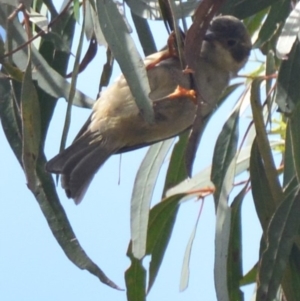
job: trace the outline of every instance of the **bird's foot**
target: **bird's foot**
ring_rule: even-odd
[[[146,66],[146,69],[149,70],[153,68],[158,64],[164,60],[174,57],[178,57],[178,52],[176,46],[176,37],[175,32],[172,32],[169,37],[167,43],[167,48],[166,50],[162,52],[161,56],[159,57],[151,63]]]
[[[178,85],[174,91],[166,97],[169,99],[173,99],[182,97],[186,97],[190,98],[195,105],[197,104],[197,98],[196,91],[192,89],[186,89]]]

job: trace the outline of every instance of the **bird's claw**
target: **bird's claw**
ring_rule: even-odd
[[[146,69],[149,70],[153,68],[162,61],[172,57],[178,57],[178,52],[176,46],[176,37],[175,32],[172,32],[169,37],[167,43],[167,48],[162,54],[162,55],[151,63],[146,66]]]
[[[195,90],[191,89],[186,89],[178,85],[174,91],[166,97],[169,99],[173,99],[181,97],[186,97],[190,98],[195,105],[197,104],[197,95]]]

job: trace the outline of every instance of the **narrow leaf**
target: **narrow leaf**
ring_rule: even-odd
[[[280,110],[285,113],[291,113],[296,105],[299,103],[300,99],[299,94],[300,96],[300,86],[298,80],[300,76],[300,46],[298,41],[296,41],[289,55],[287,60],[284,60],[281,64],[278,75],[276,92],[275,93],[275,101],[278,105]]]
[[[224,14],[228,14],[233,15],[241,19],[243,19],[253,15],[266,8],[269,6],[274,4],[280,0],[255,0],[257,1],[249,0],[228,0],[222,8],[221,13]],[[246,7],[247,9],[244,8]]]
[[[218,202],[223,184],[224,178],[228,168],[237,151],[238,135],[238,130],[239,114],[240,106],[238,106],[231,115],[228,119],[224,125],[222,130],[218,137],[214,150],[212,166],[211,179],[214,184],[216,189],[214,194],[215,204],[216,208],[218,206]]]
[[[149,25],[147,20],[144,19],[135,14],[131,11],[132,20],[133,20],[139,39],[140,42],[143,49],[144,55],[147,56],[153,53],[157,52],[157,50],[153,36]]]
[[[58,98],[63,97],[68,100],[70,89],[70,85],[67,80],[63,78],[60,74],[50,67],[46,61],[39,53],[36,48],[32,44],[32,65],[34,71],[31,77],[38,82],[39,87],[52,96]],[[10,38],[12,39],[14,47],[15,48],[26,43],[27,39],[26,34],[23,28],[19,22],[14,18],[10,27]],[[20,70],[25,70],[28,59],[26,48],[21,48],[18,52],[14,53],[13,58],[14,62]],[[80,91],[76,90],[74,99],[73,104],[78,106],[85,107],[89,107],[93,104],[93,100],[82,93]],[[6,14],[5,5],[4,7],[0,5],[0,25],[7,29]]]
[[[264,163],[267,177],[271,192],[272,192],[272,198],[277,206],[282,198],[282,191],[274,161],[269,141],[268,139],[264,121],[260,96],[260,87],[261,79],[255,79],[252,84],[251,91],[251,105],[254,123],[257,135],[257,139],[258,147]]]
[[[261,155],[258,146],[256,138],[253,143],[251,151],[250,166],[250,175],[253,199],[257,214],[261,224],[264,233],[266,233],[269,222],[276,208],[276,203],[273,197],[270,185],[268,181],[266,168],[263,163]]]
[[[179,194],[164,200],[152,208],[150,212],[148,228],[147,241],[147,254],[151,255],[151,259],[149,273],[148,292],[149,292],[155,280],[162,262],[164,254],[168,245],[172,232],[175,222],[179,207],[179,203],[181,199],[186,195],[184,194]]]
[[[71,262],[79,268],[87,270],[98,278],[102,282],[116,289],[120,288],[110,280],[104,273],[87,255],[81,246],[70,224],[63,208],[59,201],[56,191],[56,188],[51,175],[45,171],[46,160],[44,154],[40,152],[36,164],[35,190],[32,191],[39,205],[52,233],[64,252]],[[20,117],[15,114],[16,112],[13,105],[14,100],[12,98],[13,93],[8,89],[9,85],[2,86],[4,81],[0,81],[1,96],[0,99],[0,115],[2,125],[9,143],[18,159],[21,164],[22,160],[22,155],[21,151],[22,139],[19,128],[18,121]]]
[[[300,224],[299,214],[300,210],[300,189],[296,188],[291,193],[286,196],[275,212],[268,229],[267,236],[267,247],[262,256],[258,276],[259,280],[259,284],[257,292],[257,300],[272,301],[275,297],[286,267],[293,243],[294,243],[294,239],[298,232]]]
[[[35,191],[37,187],[36,174],[36,165],[37,159],[39,155],[40,139],[41,130],[40,117],[40,111],[38,98],[36,90],[34,85],[32,81],[31,70],[31,56],[29,53],[29,58],[27,66],[24,74],[22,86],[21,99],[21,108],[22,130],[22,159],[23,167],[26,177],[28,186],[30,190]]]
[[[300,103],[298,103],[294,110],[289,122],[289,127],[291,142],[291,151],[292,149],[291,157],[293,161],[294,169],[295,170],[298,181],[299,183],[300,181],[300,131],[299,133],[300,126],[300,122],[299,118],[300,114]]]
[[[154,118],[152,103],[148,96],[150,92],[150,88],[146,71],[144,64],[139,54],[127,28],[126,24],[123,19],[116,4],[113,0],[97,0],[97,7],[99,22],[103,33],[108,44],[120,66],[121,69],[128,83],[132,94],[141,113],[148,122],[153,122]]]
[[[231,205],[231,221],[230,238],[228,252],[227,269],[228,289],[230,300],[243,301],[244,297],[243,293],[240,289],[240,281],[243,277],[242,262],[242,228],[241,213],[242,203],[248,188],[248,182],[236,197]]]
[[[169,188],[173,187],[182,181],[187,178],[187,174],[185,166],[185,156],[184,158],[185,152],[186,144],[188,140],[188,132],[185,133],[179,136],[179,140],[178,141],[175,145],[173,149],[166,176],[165,181],[164,189],[163,191],[163,195],[164,197],[166,192]]]
[[[158,0],[125,0],[126,4],[129,6],[133,13],[143,18],[154,20],[161,20],[163,19],[161,11]],[[176,15],[175,15],[177,19],[186,17],[193,14],[194,10],[199,4],[199,0],[189,0],[185,1],[175,1],[176,9]]]
[[[258,267],[258,263],[256,263],[247,273],[247,274],[243,276],[243,277],[240,281],[240,285],[242,286],[255,283],[256,281],[257,271]]]
[[[173,138],[151,146],[141,164],[136,176],[131,199],[131,231],[132,251],[135,258],[140,259],[144,257],[146,250],[147,231],[150,205],[153,193],[159,172],[166,156],[173,142]]]
[[[227,268],[228,250],[230,238],[231,220],[231,208],[227,205],[229,195],[232,189],[233,185],[234,174],[236,161],[235,157],[230,164],[225,175],[216,209],[216,221],[215,244],[215,254],[214,273],[214,277],[216,293],[218,301],[229,301],[229,296],[227,274]]]
[[[190,237],[187,245],[186,248],[182,265],[181,275],[180,284],[180,291],[181,291],[185,290],[188,286],[190,270],[189,266],[192,248],[196,233],[202,210],[203,204],[204,204],[202,199],[201,203],[201,207],[194,227]]]
[[[300,27],[300,3],[297,3],[286,20],[280,36],[279,36],[276,47],[276,54],[278,58],[282,59],[286,59],[292,48],[294,43],[296,40]],[[286,2],[289,4],[287,0]]]
[[[285,21],[290,11],[290,1],[283,0],[279,1],[278,1],[270,7],[270,11],[269,11],[265,20],[259,32],[258,37],[253,46],[254,48],[258,48],[260,47],[270,39],[276,32],[278,28],[278,25]]]
[[[143,268],[142,260],[137,259],[132,255],[132,251],[131,249],[132,245],[130,244],[127,252],[127,256],[131,259],[131,263],[130,267],[126,270],[125,275],[127,300],[130,301],[145,301],[146,299],[146,271],[144,267]]]

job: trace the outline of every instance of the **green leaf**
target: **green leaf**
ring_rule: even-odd
[[[228,119],[224,125],[222,130],[218,137],[215,147],[213,157],[211,176],[211,179],[214,184],[216,189],[214,194],[215,204],[217,208],[224,179],[227,172],[229,166],[236,153],[238,140],[238,130],[239,114],[240,106],[238,106]]]
[[[129,6],[133,13],[143,18],[149,19],[152,20],[161,20],[163,19],[162,15],[161,10],[158,4],[158,0],[125,0],[126,4]],[[198,0],[188,0],[186,1],[177,1],[175,2],[176,8],[176,14],[175,16],[177,19],[186,17],[192,14],[194,10],[198,5],[199,4]]]
[[[227,1],[226,1],[222,8],[221,12],[222,14],[226,14],[233,15],[241,19],[243,19],[253,15],[266,8],[269,6],[274,4],[280,0],[229,0]]]
[[[79,23],[80,17],[80,5],[79,0],[73,0],[73,7],[74,17],[77,23],[78,21]],[[83,5],[85,5],[84,3]]]
[[[60,74],[50,67],[46,60],[42,57],[34,46],[32,46],[32,62],[34,70],[32,76],[33,80],[36,80],[39,87],[52,96],[56,98],[65,97],[63,98],[68,99],[70,89],[70,85],[67,80],[63,78]],[[18,47],[26,43],[27,39],[26,33],[20,23],[14,18],[10,27],[10,34],[9,38],[11,38],[13,42],[14,48]],[[13,56],[13,60],[14,62],[20,70],[25,70],[28,58],[26,48],[23,47],[20,51],[16,52]],[[77,89],[76,91],[73,104],[78,106],[85,107],[91,107],[94,101],[79,91]],[[7,29],[6,11],[4,7],[0,5],[0,25]]]
[[[147,254],[151,255],[151,259],[149,271],[149,275],[148,292],[149,292],[155,280],[161,264],[172,233],[179,207],[179,203],[181,199],[186,195],[184,194],[180,194],[173,196],[166,199],[152,208],[150,212],[149,219],[147,239]]]
[[[198,223],[199,222],[203,206],[204,199],[201,202],[201,207],[192,232],[187,245],[186,248],[182,265],[181,275],[180,284],[180,291],[181,291],[185,290],[188,286],[190,270],[189,267],[191,254],[192,248],[196,233],[197,229]]]
[[[300,252],[298,248],[294,245],[292,248],[291,253],[289,259],[288,265],[286,268],[282,282],[282,285],[286,299],[287,300],[300,300],[300,289],[299,291],[300,283],[300,276],[299,272],[300,268],[300,264],[299,260],[300,256]]]
[[[9,80],[2,79],[0,82],[0,114],[1,124],[4,131],[6,137],[12,149],[20,164],[22,165],[22,135],[21,122],[19,114],[19,110],[16,107],[16,103],[13,98],[13,92]]]
[[[289,121],[287,124],[286,133],[284,158],[284,162],[283,181],[283,187],[284,187],[294,178],[296,174],[294,161],[296,160],[293,158],[292,143],[291,131],[290,126],[291,128],[291,124]],[[294,118],[297,117],[295,114]]]
[[[135,258],[140,259],[144,257],[146,250],[147,231],[150,205],[153,193],[160,169],[169,150],[173,142],[173,138],[153,145],[149,149],[141,164],[136,176],[131,201],[131,230],[132,252]]]
[[[35,191],[38,184],[36,180],[36,162],[39,155],[39,151],[41,134],[41,124],[39,103],[37,93],[34,85],[32,81],[31,70],[31,56],[29,53],[29,58],[27,66],[24,74],[22,86],[21,99],[21,109],[22,131],[22,158],[23,168],[26,176],[27,184],[30,190]]]
[[[282,61],[280,69],[278,75],[277,83],[275,95],[275,101],[279,107],[282,112],[291,113],[296,105],[300,102],[300,86],[298,80],[300,76],[300,47],[299,42],[295,42],[295,43],[291,51],[287,60]]]
[[[259,284],[257,291],[257,300],[272,301],[275,297],[283,276],[294,241],[294,239],[298,232],[300,224],[299,214],[300,210],[300,190],[298,186],[292,192],[287,195],[278,207],[270,223],[267,234],[267,247],[262,256],[258,274]]]
[[[243,301],[244,297],[243,293],[240,289],[240,281],[243,277],[242,262],[242,228],[241,213],[242,203],[248,188],[248,182],[245,186],[235,198],[231,205],[231,221],[230,238],[228,251],[227,268],[227,273],[228,289],[230,300]]]
[[[251,88],[251,105],[254,123],[257,135],[256,136],[259,150],[263,160],[266,171],[269,186],[272,193],[272,198],[277,206],[282,199],[282,191],[274,161],[271,149],[266,130],[265,125],[262,109],[260,94],[260,89],[261,79],[258,79],[253,80]]]
[[[300,27],[300,13],[299,11],[300,7],[300,3],[297,3],[286,20],[282,30],[281,34],[278,39],[276,47],[276,53],[279,59],[286,59],[292,48],[296,40]],[[290,1],[286,1],[288,6],[287,10],[287,14],[289,11]]]
[[[243,276],[243,277],[240,281],[240,286],[248,285],[251,284],[256,283],[256,279],[258,266],[258,263],[256,263],[247,273],[247,274]]]
[[[299,133],[300,125],[300,117],[299,119],[300,113],[300,103],[298,103],[294,110],[292,115],[289,121],[289,128],[288,126],[291,142],[291,157],[293,161],[294,168],[293,169],[295,170],[298,181],[299,183],[300,181],[300,131]]]
[[[140,42],[144,52],[145,56],[147,56],[153,53],[157,52],[157,50],[153,36],[149,25],[147,20],[144,19],[135,14],[131,12],[132,20],[133,20],[139,39]]]
[[[103,33],[108,44],[120,66],[121,69],[128,83],[131,92],[141,113],[148,122],[153,122],[154,118],[154,114],[151,101],[148,96],[150,92],[149,82],[144,64],[131,37],[123,18],[120,13],[116,3],[111,0],[97,0],[98,19]]]
[[[35,179],[36,185],[34,190],[32,191],[55,238],[71,262],[79,268],[87,270],[98,278],[102,282],[114,288],[119,289],[119,287],[111,281],[97,265],[90,259],[82,248],[75,234],[74,233],[63,208],[59,201],[56,191],[56,188],[51,175],[45,171],[46,160],[44,154],[40,152],[36,164]],[[22,142],[21,131],[19,127],[19,121],[20,117],[15,112],[20,112],[14,109],[14,99],[12,98],[13,94],[10,90],[10,86],[8,82],[0,81],[0,90],[1,94],[0,103],[0,115],[3,128],[7,139],[17,158],[20,163],[22,162]]]
[[[216,220],[215,243],[215,254],[214,273],[214,277],[216,293],[218,300],[230,301],[229,300],[228,282],[227,275],[227,261],[228,257],[230,236],[231,224],[231,208],[227,205],[229,195],[232,189],[235,170],[236,160],[234,157],[229,165],[223,181],[219,199],[216,208]]]
[[[253,46],[254,48],[258,48],[262,46],[262,44],[266,43],[276,32],[278,28],[278,25],[283,23],[288,15],[290,11],[290,1],[288,0],[280,0],[271,6],[270,10],[259,32],[257,39],[254,44]]]
[[[88,40],[90,40],[95,37],[99,46],[100,45],[108,46],[103,35],[98,19],[96,11],[95,12],[94,0],[90,0],[85,2],[86,6],[85,12],[86,12],[85,33]]]
[[[273,197],[272,191],[268,181],[266,168],[261,157],[256,138],[253,143],[251,151],[250,164],[250,175],[252,191],[253,199],[257,214],[261,224],[264,233],[266,233],[269,222],[276,208],[276,203]]]
[[[245,26],[246,26],[248,33],[252,36],[259,30],[265,18],[268,11],[268,9],[264,9],[256,14],[249,17],[243,20]]]
[[[185,166],[185,156],[184,158],[185,152],[186,144],[188,140],[189,133],[187,132],[179,136],[179,140],[178,141],[175,145],[173,149],[168,168],[167,173],[165,180],[164,188],[163,192],[163,196],[165,196],[166,191],[187,178],[187,174]]]
[[[129,301],[145,301],[146,299],[146,271],[144,267],[143,268],[142,260],[137,259],[133,256],[132,255],[131,247],[132,245],[130,244],[127,252],[127,256],[131,259],[131,263],[130,267],[126,270],[125,275],[125,279],[127,290],[126,289],[127,299]]]
[[[64,125],[61,139],[60,148],[60,152],[65,149],[66,142],[68,133],[70,127],[71,119],[71,115],[72,105],[75,98],[76,90],[77,77],[79,72],[80,64],[80,58],[83,45],[84,31],[85,17],[84,15],[83,22],[83,26],[82,24],[80,35],[77,49],[73,68],[72,69],[72,76],[70,89],[68,97],[68,102],[65,117]],[[74,3],[74,14],[75,12],[76,0]]]

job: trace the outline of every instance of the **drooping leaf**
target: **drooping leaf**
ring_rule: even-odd
[[[128,6],[129,6],[133,13],[143,18],[149,19],[152,20],[161,20],[163,19],[160,8],[159,4],[159,0],[125,0]],[[194,10],[198,5],[199,4],[199,0],[189,0],[185,1],[175,1],[176,8],[176,15],[175,15],[177,19],[186,17],[192,14]]]
[[[238,130],[239,116],[240,106],[238,106],[228,119],[224,125],[222,130],[218,137],[214,150],[212,166],[211,179],[214,184],[216,189],[214,194],[215,204],[216,208],[217,208],[220,195],[223,184],[223,182],[229,166],[236,153],[237,149],[238,137]]]
[[[288,122],[286,130],[285,148],[284,157],[284,161],[283,180],[283,187],[284,187],[294,178],[296,174],[294,161],[292,148],[292,144],[291,129],[290,130],[291,124],[292,123]],[[296,130],[295,128],[294,131]]]
[[[147,231],[150,205],[153,193],[159,172],[166,156],[173,142],[173,138],[153,145],[149,149],[141,164],[136,176],[131,199],[131,230],[132,252],[135,258],[140,259],[144,257],[146,250]]]
[[[35,191],[38,184],[36,180],[36,164],[39,153],[41,133],[41,128],[40,109],[39,105],[38,96],[34,85],[32,80],[31,67],[31,51],[29,48],[29,53],[27,66],[24,75],[22,84],[21,101],[21,110],[22,132],[22,163],[24,171],[26,176],[27,184],[30,190]]]
[[[157,52],[157,50],[154,39],[147,20],[144,19],[135,14],[131,12],[132,20],[133,20],[139,39],[140,42],[144,52],[144,55],[147,56],[153,53]]]
[[[300,224],[299,214],[300,208],[300,190],[297,186],[294,190],[287,195],[285,197],[275,212],[268,229],[267,234],[267,247],[262,256],[260,267],[258,272],[259,284],[257,291],[257,300],[272,301],[275,297],[286,267],[293,243],[294,243],[294,239],[298,232]]]
[[[259,150],[266,169],[266,173],[268,181],[272,195],[272,198],[277,206],[282,198],[282,189],[278,177],[277,171],[275,165],[273,156],[267,134],[262,109],[260,93],[260,87],[261,79],[258,78],[253,81],[251,88],[251,105],[254,123],[257,135],[256,136]]]
[[[300,120],[299,116],[300,112],[300,103],[298,103],[294,110],[292,115],[289,121],[289,131],[291,142],[291,157],[293,161],[294,170],[295,170],[298,181],[299,183],[300,181],[300,131],[299,133],[300,125]]]
[[[32,62],[34,69],[32,76],[33,79],[36,80],[39,87],[52,96],[56,98],[65,97],[63,98],[68,99],[70,89],[70,85],[60,74],[50,67],[42,56],[37,51],[33,45],[32,48]],[[10,27],[10,37],[12,40],[14,48],[18,47],[26,43],[27,39],[26,34],[23,28],[19,22],[14,18]],[[26,64],[28,58],[26,48],[23,48],[17,52],[13,54],[13,58],[14,62],[20,70],[25,70]],[[93,100],[88,97],[79,91],[77,89],[76,91],[73,104],[79,106],[85,107],[89,107],[93,104]],[[7,29],[6,14],[5,6],[0,6],[0,25]]]
[[[167,247],[170,239],[176,218],[178,212],[180,200],[186,195],[184,194],[179,194],[168,198],[164,200],[152,208],[150,212],[149,218],[147,238],[147,254],[151,256],[151,260],[149,269],[149,273],[148,292],[149,292],[155,280],[160,267]]]
[[[226,14],[233,15],[241,19],[243,19],[253,15],[266,8],[269,6],[274,4],[280,0],[228,0],[223,6],[221,12],[222,14]]]
[[[65,146],[69,129],[70,128],[71,118],[71,114],[72,106],[75,96],[76,92],[76,88],[77,78],[80,68],[80,61],[81,53],[83,45],[84,31],[85,16],[84,15],[83,22],[83,26],[82,26],[78,44],[75,58],[74,63],[71,81],[70,91],[69,91],[67,108],[66,111],[65,118],[62,135],[61,140],[59,152],[60,150],[60,152],[65,149]],[[74,10],[76,9],[74,6]],[[85,5],[85,3],[82,4]],[[75,7],[75,2],[74,5]]]
[[[275,34],[277,30],[279,25],[283,22],[284,22],[290,11],[290,1],[288,0],[282,0],[278,1],[270,7],[270,10],[259,32],[257,39],[252,47],[257,48],[261,47],[261,45],[265,43]]]
[[[300,290],[299,292],[300,278],[299,272],[300,266],[300,261],[299,263],[300,253],[299,248],[297,248],[294,243],[291,251],[289,259],[288,264],[285,270],[284,275],[282,282],[282,286],[286,300],[299,300],[300,298]]]
[[[275,96],[275,101],[278,105],[281,111],[285,113],[291,113],[296,105],[300,102],[300,86],[298,80],[300,76],[300,47],[299,42],[296,41],[289,55],[287,60],[282,61],[279,71],[278,75],[276,91]]]
[[[255,283],[256,282],[256,278],[258,266],[258,263],[256,263],[247,273],[247,274],[243,276],[243,277],[240,281],[240,286],[242,286]]]
[[[86,6],[85,13],[86,13],[85,32],[87,39],[90,40],[94,37],[97,41],[98,45],[102,46],[107,46],[107,44],[104,37],[99,23],[97,14],[96,7],[92,4],[94,0],[92,1],[87,1],[85,2]]]
[[[251,151],[250,164],[250,173],[252,192],[253,199],[257,214],[261,224],[264,233],[266,233],[270,220],[276,208],[276,203],[273,197],[270,185],[268,181],[266,168],[263,163],[261,155],[258,147],[257,140],[254,140]]]
[[[300,27],[300,3],[297,3],[296,5],[286,20],[281,33],[277,42],[276,49],[276,55],[281,59],[286,59],[291,51],[292,48],[297,38]],[[290,5],[289,1],[285,1]]]
[[[132,255],[131,244],[129,244],[127,255],[130,259],[131,263],[130,267],[126,270],[125,275],[125,279],[127,290],[126,289],[127,299],[129,301],[145,301],[146,299],[146,271],[144,267],[143,268],[142,260],[137,259]]]
[[[11,86],[8,79],[0,79],[0,118],[2,127],[6,137],[9,142],[12,149],[21,166],[22,164],[22,133],[20,116],[16,112],[16,103],[13,98],[13,93],[11,89]]]
[[[149,96],[150,88],[148,79],[144,64],[131,37],[125,22],[115,2],[111,0],[96,0],[97,6],[98,18],[102,31],[109,46],[119,64],[122,71],[128,83],[132,94],[141,113],[148,122],[153,122],[154,116],[153,110]]]
[[[231,221],[230,238],[228,251],[227,270],[228,292],[229,292],[230,300],[243,301],[244,299],[244,295],[240,288],[240,282],[243,276],[242,261],[242,226],[241,213],[242,203],[246,193],[247,193],[248,183],[247,183],[237,196],[236,196],[231,205]]]
[[[198,225],[198,223],[200,219],[201,213],[203,206],[203,201],[202,199],[201,206],[201,207],[192,232],[187,245],[186,248],[183,260],[181,273],[180,286],[180,291],[181,291],[185,290],[188,286],[190,270],[189,264],[190,266],[190,260],[192,248],[196,233]]]
[[[186,144],[188,140],[188,132],[181,135],[180,136],[178,141],[175,145],[173,149],[166,176],[165,181],[165,183],[163,193],[163,198],[165,195],[166,191],[176,185],[180,182],[187,178],[187,176],[184,157]]]
[[[65,212],[59,201],[56,191],[52,176],[45,171],[46,158],[42,152],[40,152],[36,164],[35,176],[34,180],[36,184],[35,189],[32,191],[55,238],[71,262],[81,269],[85,269],[97,277],[102,282],[116,289],[120,288],[111,281],[97,265],[90,259],[82,248],[72,229]],[[1,96],[0,99],[0,112],[1,122],[7,139],[14,152],[18,160],[22,165],[22,142],[21,131],[19,127],[19,122],[20,116],[16,115],[16,111],[14,107],[13,93],[9,89],[10,87],[8,83],[4,84],[4,81],[0,81]]]

